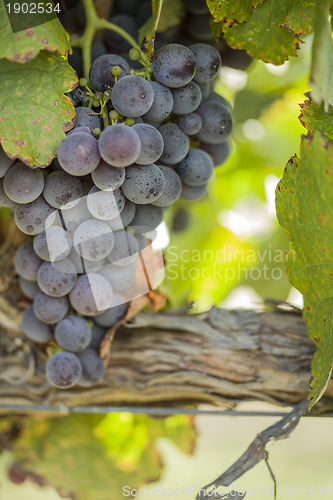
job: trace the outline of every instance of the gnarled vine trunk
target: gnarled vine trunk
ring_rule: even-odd
[[[26,304],[17,294],[17,288],[12,287],[0,296],[0,311],[1,334],[0,341],[0,405],[36,405],[45,404],[74,406],[123,405],[151,405],[180,407],[189,404],[208,403],[229,409],[238,402],[248,400],[264,401],[279,405],[293,405],[305,399],[308,392],[311,360],[316,346],[308,339],[301,315],[295,311],[276,310],[263,312],[245,311],[231,311],[214,308],[204,314],[197,315],[141,312],[116,332],[112,345],[112,350],[104,380],[92,388],[74,388],[70,390],[56,390],[50,387],[44,376],[46,356],[37,346],[28,342],[20,331],[20,319]],[[321,410],[333,409],[333,382],[329,382]]]

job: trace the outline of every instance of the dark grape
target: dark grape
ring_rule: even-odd
[[[154,163],[159,159],[162,154],[164,147],[164,142],[162,137],[159,131],[154,127],[145,123],[132,125],[132,129],[138,134],[140,140],[141,146],[140,156],[136,159],[136,163],[140,165],[148,165]]]
[[[147,204],[157,200],[160,195],[162,194],[165,182],[164,177],[160,169],[154,164],[144,166],[133,166],[127,167],[125,180],[121,188],[125,196],[132,202],[142,204]]]
[[[46,177],[43,195],[48,204],[57,209],[62,208],[71,208],[78,203],[83,194],[82,184],[79,179],[63,171],[53,171]]]
[[[192,201],[201,199],[207,192],[208,188],[208,185],[206,184],[199,186],[190,186],[185,184],[184,183],[182,187],[181,198],[188,201]]]
[[[77,355],[80,361],[82,368],[82,373],[81,377],[79,381],[79,385],[87,386],[95,384],[102,379],[105,371],[104,365],[102,359],[98,355],[95,350],[91,348],[88,348],[81,352]]]
[[[172,93],[169,88],[156,81],[149,81],[154,93],[154,97],[153,102],[150,108],[143,116],[144,120],[150,122],[158,122],[164,120],[171,113],[173,106],[173,98]]]
[[[53,209],[41,196],[34,201],[30,203],[22,205],[16,205],[14,212],[14,216],[16,225],[23,233],[31,235],[36,235],[44,231],[47,224],[52,224],[55,219],[56,215]]]
[[[95,322],[100,326],[104,327],[109,328],[116,324],[119,321],[125,317],[127,309],[127,307],[120,295],[117,295],[117,301],[119,304],[112,307],[108,309],[101,314],[96,317]]]
[[[105,221],[113,231],[117,231],[121,230],[130,225],[135,215],[136,209],[136,204],[125,198],[125,205],[121,213],[116,217],[110,220]]]
[[[86,107],[77,107],[75,108],[76,114],[76,127],[88,127],[93,130],[101,127],[100,117],[93,113],[95,112],[91,109]]]
[[[3,187],[6,194],[14,203],[24,204],[32,202],[38,198],[43,191],[44,183],[44,178],[42,172],[39,168],[33,169],[29,167],[21,162],[18,162],[11,166],[5,175],[3,182]]]
[[[53,338],[51,333],[50,326],[39,320],[34,313],[33,306],[29,306],[25,311],[23,315],[22,322],[22,329],[27,337],[35,342],[41,343],[48,342]]]
[[[139,137],[135,131],[129,126],[122,124],[116,124],[106,128],[102,133],[99,139],[98,143],[100,154],[106,163],[114,167],[125,167],[135,162],[139,155],[141,146]]]
[[[16,203],[9,198],[5,192],[3,186],[3,178],[0,178],[0,207],[3,207],[8,208],[12,210],[14,210]]]
[[[92,328],[92,338],[89,345],[92,349],[99,349],[102,341],[105,336],[106,332],[106,329],[96,324],[94,324]]]
[[[58,160],[62,168],[71,175],[82,176],[92,172],[98,165],[101,159],[99,153],[97,140],[92,136],[90,136],[86,133],[76,133],[67,136],[60,145],[58,149]]]
[[[90,191],[87,197],[87,206],[90,213],[96,218],[102,220],[110,220],[118,216],[122,211],[125,205],[125,197],[120,189],[113,191],[103,191],[99,190],[95,185]]]
[[[38,285],[35,281],[30,281],[25,279],[20,276],[19,277],[19,286],[24,295],[31,300],[33,300],[40,291],[40,289]]]
[[[22,277],[27,280],[32,281],[37,281],[37,276],[38,270],[42,262],[35,252],[33,246],[30,242],[25,242],[19,246],[16,251],[14,261],[14,265],[17,273]]]
[[[159,167],[163,174],[165,179],[165,184],[162,195],[158,199],[157,201],[153,202],[153,205],[160,207],[166,207],[174,203],[180,196],[182,188],[182,184],[181,180],[179,176],[172,168],[160,165]]]
[[[185,115],[189,114],[193,112],[197,109],[201,102],[201,91],[199,86],[193,81],[182,87],[172,90],[173,98],[174,99],[173,112],[180,115]]]
[[[154,229],[162,222],[163,218],[163,208],[154,206],[149,204],[150,205],[136,205],[136,211],[135,216],[131,223],[131,227],[134,227],[135,232],[140,233],[148,232]]]
[[[119,167],[117,168],[110,165],[103,160],[102,159],[98,166],[92,173],[92,178],[96,187],[104,191],[114,191],[120,187],[123,183],[125,178],[125,169]]]
[[[47,262],[43,262],[39,268],[37,276],[37,281],[40,288],[44,293],[52,297],[61,297],[67,295],[74,286],[77,278],[76,270],[75,266],[71,260],[68,258],[54,264]]]
[[[207,152],[211,157],[215,166],[219,166],[223,164],[228,158],[230,155],[230,151],[231,149],[229,140],[224,142],[219,144],[208,144],[202,143],[200,144],[200,148]]]
[[[76,251],[80,256],[89,261],[98,261],[107,256],[112,250],[114,243],[114,236],[112,231],[108,225],[103,221],[91,219],[80,224],[74,232],[73,237],[73,245]]]
[[[60,261],[68,256],[72,247],[72,241],[69,233],[59,226],[52,226],[34,237],[33,244],[34,250],[39,257],[43,260],[50,262]]]
[[[196,113],[191,113],[181,117],[178,124],[181,130],[188,135],[194,135],[198,133],[201,129],[202,125],[202,120],[200,116]]]
[[[52,355],[48,360],[46,366],[46,377],[50,384],[58,388],[65,389],[73,387],[79,380],[82,374],[82,366],[77,356],[72,353],[61,351]]]
[[[112,306],[113,291],[110,283],[104,276],[104,267],[103,270],[103,276],[99,274],[91,272],[79,276],[74,287],[69,294],[71,304],[76,311],[81,314],[87,316],[95,316]]]
[[[116,82],[112,90],[111,97],[112,104],[117,111],[122,115],[135,118],[144,115],[151,108],[154,98],[154,92],[149,82],[142,77],[135,75],[129,75],[122,78]]]
[[[138,255],[139,250],[137,242],[135,237],[130,232],[122,230],[123,231],[116,231],[114,234],[114,245],[111,252],[107,256],[108,261],[116,265],[122,266],[127,265],[134,261]]]
[[[183,182],[184,183],[191,186],[198,186],[205,185],[211,176],[213,172],[214,166],[212,161],[209,155],[204,150],[194,148],[190,150],[186,158],[179,163],[176,170]]]
[[[128,64],[126,60],[122,57],[114,54],[107,54],[101,56],[94,60],[91,66],[89,73],[89,78],[92,85],[96,90],[100,91],[104,91],[109,89],[113,87],[115,83],[115,78],[112,73],[112,69],[116,66],[120,67],[121,71],[120,75],[116,78],[119,79],[129,74],[130,69]]]
[[[178,163],[185,158],[189,150],[190,142],[188,136],[180,129],[178,125],[171,123],[167,123],[169,124],[162,125],[159,129],[164,141],[164,148],[163,153],[160,159],[164,164],[169,165],[174,165]]]
[[[210,45],[201,43],[195,43],[197,44],[190,45],[189,48],[193,53],[195,57],[196,61],[196,70],[195,74],[193,78],[197,83],[205,83],[210,81],[215,78],[220,70],[221,66],[221,58],[219,52],[215,48]]]
[[[0,142],[0,178],[3,178],[11,166],[15,163],[15,159],[9,158],[3,149]]]
[[[218,144],[224,142],[230,135],[232,127],[232,117],[230,112],[226,107],[219,103],[206,100],[199,107],[196,112],[201,116],[202,122],[202,127],[197,135],[198,139],[209,144]]]
[[[87,320],[77,315],[69,315],[58,323],[55,328],[55,338],[59,346],[64,350],[76,353],[82,351],[88,347],[92,337],[92,330]]]
[[[172,88],[182,87],[191,81],[195,73],[196,63],[193,53],[185,46],[178,44],[167,44],[160,48],[155,54],[152,65],[154,76],[162,84]]]
[[[33,309],[34,313],[39,320],[45,323],[50,324],[55,324],[62,320],[66,315],[68,311],[69,306],[68,302],[67,297],[51,297],[42,292],[40,292],[35,298],[33,304]]]

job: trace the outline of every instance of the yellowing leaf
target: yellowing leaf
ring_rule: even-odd
[[[5,58],[20,63],[24,63],[36,57],[42,51],[57,52],[64,55],[72,50],[69,42],[69,38],[65,30],[57,18],[48,22],[17,32],[13,32],[5,7],[4,0],[0,0],[0,59]]]
[[[25,64],[21,64],[4,59],[0,60],[0,140],[3,148],[10,157],[19,158],[30,166],[44,166],[49,164],[55,156],[58,147],[65,135],[63,128],[73,120],[75,113],[71,100],[62,94],[74,88],[77,81],[76,74],[65,59],[55,53],[41,52],[37,57]]]

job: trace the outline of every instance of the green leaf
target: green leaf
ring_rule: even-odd
[[[261,59],[265,62],[279,65],[292,56],[296,56],[299,48],[300,36],[311,31],[314,0],[266,0],[262,3],[253,1],[239,2],[239,0],[231,0],[227,2],[219,2],[220,8],[218,19],[226,19],[223,29],[227,43],[235,48],[244,49],[255,59]],[[254,10],[250,9],[253,3]]]
[[[0,100],[1,106],[0,129],[0,138],[3,148],[10,157],[19,158],[30,166],[44,166],[49,164],[55,156],[58,147],[65,135],[63,129],[71,125],[75,112],[71,100],[62,94],[74,88],[77,81],[76,74],[65,59],[56,53],[41,52],[36,58],[24,64],[14,62],[4,59],[0,60]]]
[[[71,48],[68,35],[58,19],[55,19],[46,23],[21,31],[13,33],[8,17],[4,2],[4,0],[0,0],[0,59],[5,58],[20,63],[24,63],[36,57],[42,51],[57,52],[63,55],[71,51]]]
[[[301,146],[301,157],[292,157],[287,165],[282,179],[277,187],[276,198],[277,216],[282,227],[287,231],[290,241],[289,250],[287,256],[287,270],[290,281],[304,296],[304,319],[307,326],[309,336],[318,347],[312,362],[310,392],[309,399],[311,408],[320,399],[331,375],[333,360],[333,319],[332,315],[333,307],[333,200],[332,196],[333,186],[333,144],[328,142],[318,131],[313,136],[304,137]]]
[[[164,32],[170,28],[174,27],[179,25],[180,20],[182,16],[183,9],[183,5],[182,0],[167,0],[162,3],[162,8],[160,18],[158,22],[157,29],[156,31],[160,33]]]
[[[266,0],[222,0],[218,1],[214,0],[207,0],[207,5],[216,23],[224,22],[231,26],[235,23],[239,24],[248,21],[250,17],[252,12],[257,6]]]
[[[312,49],[312,62],[310,80],[312,87],[311,96],[317,105],[323,104],[325,111],[328,111],[328,106],[333,104],[333,45],[331,24],[329,19],[330,11],[332,4],[332,0],[321,0],[317,2],[314,23],[315,32]]]
[[[193,426],[193,418],[181,415],[162,419],[154,419],[144,415],[134,415],[130,413],[111,413],[105,416],[77,414],[66,417],[43,420],[28,420],[22,433],[16,442],[14,455],[26,471],[37,475],[43,479],[45,484],[51,485],[66,496],[71,492],[71,498],[83,500],[100,500],[122,498],[124,485],[129,485],[133,488],[137,488],[141,485],[160,478],[163,466],[159,452],[156,446],[156,440],[161,437],[172,439],[178,447],[188,453],[193,453],[195,440],[197,436]]]
[[[325,134],[328,140],[333,140],[333,107],[330,106],[326,113],[322,105],[320,106],[317,105],[310,99],[300,105],[302,111],[299,118],[302,124],[305,128],[311,132],[318,130]]]
[[[152,17],[140,28],[139,33],[138,39],[141,46],[141,50],[148,53],[150,60],[154,52],[154,41],[156,32],[159,22],[161,14],[162,8],[163,0],[152,0]]]

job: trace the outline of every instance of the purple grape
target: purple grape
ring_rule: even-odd
[[[59,346],[64,350],[76,353],[82,351],[88,347],[92,337],[92,330],[87,320],[77,315],[69,315],[58,323],[55,328],[55,338]]]
[[[50,324],[55,324],[62,320],[66,315],[68,311],[69,306],[68,301],[66,297],[51,297],[42,292],[40,292],[35,298],[33,304],[33,309],[36,316],[39,320],[45,323]]]
[[[46,376],[50,384],[58,388],[65,389],[73,387],[79,380],[82,374],[82,366],[77,356],[72,353],[61,351],[52,355],[48,360],[46,366]]]
[[[178,44],[167,44],[160,48],[156,53],[153,60],[152,67],[155,78],[161,83],[167,87],[176,88],[184,86],[191,81],[195,73],[196,65],[196,61],[192,52],[185,46]]]
[[[94,349],[88,348],[78,354],[78,357],[82,366],[82,375],[78,385],[88,386],[92,385],[96,383],[103,378],[105,370],[103,362]]]
[[[37,276],[38,270],[42,262],[40,258],[35,252],[33,246],[30,242],[25,242],[18,247],[15,254],[14,263],[15,268],[17,273],[22,277],[27,280],[32,281],[37,281]]]
[[[65,138],[58,148],[58,160],[62,168],[71,175],[78,176],[82,176],[92,172],[98,165],[101,159],[99,154],[97,141],[94,137],[84,133],[73,133]]]
[[[139,137],[135,131],[130,127],[124,124],[115,124],[104,129],[98,141],[98,145],[101,157],[105,160],[105,162],[114,167],[125,167],[135,162],[139,155],[141,146]]]
[[[30,306],[24,313],[22,321],[22,329],[27,337],[35,342],[41,343],[48,342],[53,338],[51,333],[50,326],[39,320],[36,316],[33,310],[33,306]]]
[[[88,272],[90,273],[79,276],[74,287],[70,293],[70,302],[74,309],[79,313],[86,316],[95,316],[112,306],[113,291],[111,285],[108,280],[101,275],[93,272]],[[104,274],[104,268],[103,270],[103,276]]]

